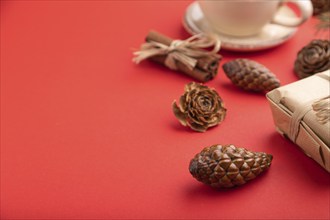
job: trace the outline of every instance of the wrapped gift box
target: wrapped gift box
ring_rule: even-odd
[[[266,96],[270,104],[276,128],[279,133],[288,138],[299,146],[305,153],[307,155],[312,158],[329,172],[330,172],[330,125],[329,117],[330,105],[330,70],[316,74],[312,76],[273,90],[266,94]]]

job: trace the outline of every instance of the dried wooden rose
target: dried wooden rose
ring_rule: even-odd
[[[319,72],[322,72],[330,68],[330,40],[312,40],[310,43],[305,46],[298,52],[294,65],[294,70],[296,74],[300,79],[305,78]]]
[[[180,122],[183,126],[188,126],[192,129],[199,132],[205,132],[209,128],[217,125],[224,120],[226,113],[226,109],[224,108],[224,104],[221,98],[215,90],[204,85],[199,83],[191,82],[185,86],[185,93],[181,96],[179,102],[178,106],[175,100],[172,105],[173,111],[176,117]]]

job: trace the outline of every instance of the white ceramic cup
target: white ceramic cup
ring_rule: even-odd
[[[313,14],[313,8],[310,0],[233,0],[197,0],[205,17],[212,26],[213,28],[222,33],[235,36],[249,36],[258,34],[267,23],[274,23],[285,26],[291,27],[295,27],[300,25],[308,19]],[[291,17],[282,15],[278,12],[285,2],[290,2],[296,5],[300,12],[300,17]]]

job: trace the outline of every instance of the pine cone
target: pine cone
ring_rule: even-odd
[[[328,0],[312,0],[313,10],[313,14],[316,15],[330,10],[330,1]]]
[[[237,59],[226,63],[222,66],[225,73],[230,80],[237,86],[245,90],[258,92],[263,91],[269,91],[276,88],[280,86],[280,82],[272,72],[262,65],[254,61],[247,59]]]
[[[192,82],[185,86],[185,93],[180,98],[180,107],[177,104],[175,100],[172,105],[173,111],[175,115],[183,126],[188,126],[195,131],[204,132],[210,127],[215,126],[224,120],[226,113],[226,109],[224,108],[224,104],[221,98],[215,90],[208,87],[204,85]]]
[[[328,40],[314,40],[304,47],[298,52],[297,57],[295,61],[294,68],[295,72],[299,78],[304,78],[312,75],[316,73],[324,71],[330,68],[330,41]]]
[[[270,167],[273,156],[262,152],[252,152],[242,148],[237,148],[233,145],[213,145],[205,148],[190,161],[189,170],[193,177],[199,181],[216,188],[227,188],[241,185],[246,183],[246,182],[255,178],[261,173]]]

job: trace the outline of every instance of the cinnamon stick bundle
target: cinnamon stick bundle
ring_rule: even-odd
[[[197,62],[195,67],[192,70],[182,63],[176,60],[176,66],[179,71],[201,82],[206,82],[213,79],[217,75],[219,63],[223,57],[221,55],[213,53],[211,53],[206,56],[204,56],[197,58]],[[165,45],[170,46],[174,39],[168,37],[155,31],[150,31],[146,38],[146,42],[151,42],[151,41],[160,43]],[[165,62],[167,55],[157,55],[150,57],[150,59],[161,64],[165,65]],[[195,49],[198,50],[203,50],[201,49]]]

